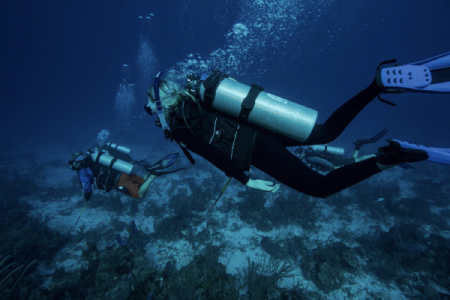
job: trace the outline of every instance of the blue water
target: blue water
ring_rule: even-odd
[[[139,78],[136,58],[141,36],[146,37],[150,42],[160,69],[167,70],[186,58],[191,53],[205,57],[215,50],[226,46],[226,36],[238,21],[254,31],[255,12],[261,15],[263,27],[270,23],[269,13],[279,12],[296,15],[298,24],[293,26],[293,20],[276,18],[265,32],[266,44],[258,48],[251,59],[255,62],[246,68],[246,75],[230,74],[246,84],[257,83],[265,86],[268,91],[318,110],[320,121],[324,121],[329,114],[342,103],[367,85],[373,78],[375,67],[381,60],[398,58],[400,63],[413,62],[448,51],[450,46],[447,14],[450,10],[450,3],[445,0],[428,2],[420,1],[336,1],[298,2],[283,12],[283,6],[262,8],[257,5],[246,7],[239,0],[213,1],[134,1],[130,4],[122,1],[79,1],[71,3],[56,1],[33,2],[19,1],[9,3],[0,11],[2,34],[1,63],[2,109],[1,138],[19,146],[24,140],[80,139],[93,138],[102,127],[118,131],[128,126],[118,124],[118,116],[114,109],[114,101],[121,78],[121,69],[124,62],[132,67],[131,81],[152,82],[152,78]],[[393,108],[376,101],[367,107],[342,136],[343,143],[359,135],[373,134],[385,126],[391,130],[392,136],[416,142],[445,146],[450,125],[447,119],[450,103],[447,95],[422,95],[408,94],[390,97],[399,107]],[[153,132],[153,121],[150,117],[137,120],[130,119],[132,132],[148,135],[145,131]],[[141,113],[146,100],[145,90],[137,90],[133,116]],[[150,20],[144,18],[150,13],[154,13]],[[281,31],[280,26],[286,27],[286,31]]]
[[[0,11],[0,142],[0,159],[2,210],[1,220],[14,227],[10,217],[17,216],[16,206],[23,205],[32,216],[47,207],[60,218],[38,222],[44,225],[49,221],[63,224],[74,240],[77,229],[71,225],[78,216],[82,206],[75,175],[65,168],[71,152],[92,147],[101,132],[109,132],[108,139],[135,148],[139,158],[152,158],[174,150],[175,144],[169,144],[143,108],[147,101],[147,91],[159,69],[182,83],[186,72],[208,72],[218,67],[240,82],[264,86],[266,91],[319,111],[318,122],[323,122],[339,106],[372,82],[377,65],[382,61],[395,58],[403,65],[450,51],[449,0],[389,0],[330,0],[326,1],[276,0],[180,0],[150,1],[87,0],[67,1],[54,0],[34,1],[14,0],[2,5]],[[374,252],[390,261],[389,246],[381,254],[381,245],[376,245],[372,252],[364,248],[389,230],[400,217],[425,225],[441,215],[431,211],[430,204],[442,210],[441,227],[428,228],[433,234],[448,227],[448,166],[418,168],[408,173],[394,169],[349,189],[352,197],[344,193],[319,204],[335,210],[330,222],[337,218],[345,230],[344,220],[360,219],[363,224],[350,230],[368,239],[355,242],[351,236],[346,242],[362,245],[356,254],[370,261]],[[375,100],[364,109],[333,145],[350,150],[353,140],[372,136],[384,128],[390,129],[387,137],[437,147],[450,148],[450,95],[404,93],[385,97],[398,105],[393,107]],[[164,178],[165,185],[152,185],[149,198],[155,199],[166,193],[179,200],[171,189],[181,183],[214,199],[226,181],[225,176],[202,163],[202,159],[191,171]],[[98,221],[96,213],[106,218],[106,208],[100,205],[86,211],[81,222],[86,222],[91,236],[80,233],[77,247],[64,240],[60,246],[81,256],[80,244],[96,240],[110,247],[115,233],[98,237],[111,228],[91,221]],[[310,251],[328,239],[312,220],[313,230],[305,229],[300,239],[310,239]],[[441,249],[424,238],[420,242],[440,259],[448,247],[448,241]],[[422,292],[422,279],[410,272],[409,282],[400,284]],[[38,263],[55,267],[57,259],[51,260],[57,251],[53,248]],[[369,211],[375,223],[380,219],[391,227],[382,228],[363,223]],[[137,229],[151,231],[150,218],[140,216]],[[253,224],[240,222],[237,203],[232,214],[236,222],[254,230]],[[282,187],[277,195],[291,195],[291,200],[302,196]],[[154,242],[148,249],[151,256],[165,244]],[[373,152],[385,142],[381,141],[375,145],[365,146],[364,153]],[[403,206],[396,202],[401,196],[416,204]],[[227,191],[244,188],[234,180]],[[211,182],[212,192],[204,191],[203,180]],[[235,192],[241,203],[250,194]],[[8,253],[13,253],[15,245],[11,238],[8,244]],[[321,209],[322,220],[328,221],[328,211]],[[98,193],[92,196],[99,200],[111,196]],[[22,224],[34,225],[23,213]],[[413,189],[419,196],[403,195]],[[148,288],[146,295],[155,292],[155,300],[160,294]],[[262,206],[255,214],[268,213]],[[72,258],[80,268],[82,259]],[[252,196],[265,202],[269,197]],[[278,196],[270,201],[279,201],[284,196]],[[427,274],[433,283],[434,272]],[[445,277],[440,285],[449,284]],[[189,163],[182,157],[183,167]],[[230,194],[222,198],[230,200]],[[162,262],[152,261],[155,266]]]

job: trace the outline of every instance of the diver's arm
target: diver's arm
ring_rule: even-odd
[[[82,188],[84,192],[84,199],[87,201],[89,201],[92,194],[92,183],[91,185],[92,178],[92,174],[88,168],[84,168],[78,171],[78,177],[81,183]]]
[[[247,186],[254,189],[260,190],[266,192],[275,192],[280,188],[280,184],[275,184],[274,186],[274,183],[270,181],[266,181],[258,179],[254,180],[250,179],[249,180],[246,185]]]
[[[243,184],[247,184],[250,178],[243,172],[236,167],[232,161],[224,155],[216,148],[207,143],[201,139],[195,137],[186,130],[177,130],[172,133],[172,135],[175,141],[183,147],[183,145],[189,150],[199,155],[207,160],[219,169],[223,171],[227,176],[235,178]]]

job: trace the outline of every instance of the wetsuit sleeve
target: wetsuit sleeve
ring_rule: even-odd
[[[223,171],[227,176],[232,177],[239,181],[243,184],[245,184],[249,181],[250,177],[240,170],[226,157],[213,146],[210,145],[201,139],[195,137],[187,131],[183,130],[178,130],[173,132],[173,138],[180,146],[185,145],[187,149],[199,155],[207,160],[219,169]]]
[[[92,192],[92,184],[93,178],[88,169],[84,168],[85,169],[81,169],[78,173],[78,176],[81,183],[81,185],[85,195],[86,198],[86,195],[89,199]]]

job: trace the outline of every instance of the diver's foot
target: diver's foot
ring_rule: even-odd
[[[395,165],[405,163],[409,163],[427,160],[429,157],[426,151],[422,150],[412,149],[408,149],[402,148],[398,142],[392,140],[388,140],[389,144],[387,147],[382,147],[378,149],[378,154],[375,158],[375,161],[379,164],[386,166],[391,165]]]
[[[378,92],[378,99],[384,103],[392,106],[396,106],[396,104],[381,97],[381,94],[396,94],[405,92],[405,89],[400,86],[395,86],[389,83],[394,83],[401,82],[405,80],[402,78],[387,78],[385,74],[390,74],[394,73],[397,74],[397,71],[389,70],[393,68],[381,68],[382,65],[389,64],[396,62],[396,60],[388,60],[380,63],[377,68],[375,78],[372,83],[370,87]],[[402,73],[403,75],[403,71],[399,71]]]

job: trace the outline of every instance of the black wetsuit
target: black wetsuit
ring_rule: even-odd
[[[339,168],[325,175],[313,171],[286,148],[287,147],[330,143],[338,137],[359,112],[377,96],[381,89],[374,81],[370,86],[349,100],[335,111],[324,124],[315,124],[311,134],[306,141],[300,142],[280,135],[267,132],[263,130],[255,130],[258,134],[252,145],[249,158],[249,163],[284,184],[300,192],[317,197],[326,197],[338,192],[380,172],[373,158]],[[221,150],[213,146],[203,137],[196,137],[185,127],[178,125],[179,129],[172,131],[172,138],[183,147],[194,152],[203,157],[230,176],[244,184],[248,183],[249,178],[244,172],[245,166],[238,162],[234,161]]]

